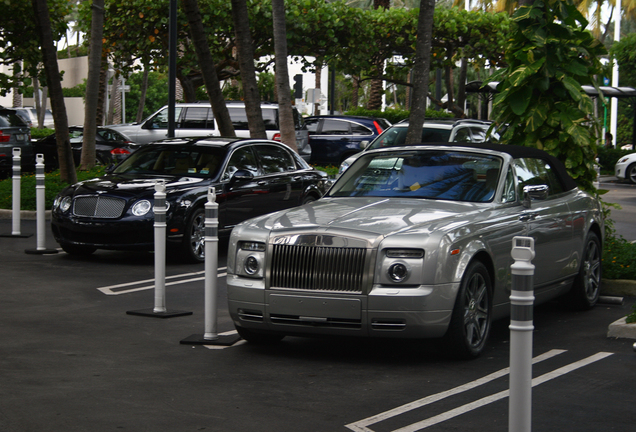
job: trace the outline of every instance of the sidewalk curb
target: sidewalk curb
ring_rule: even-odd
[[[20,210],[20,220],[37,220],[36,212],[34,211]],[[0,219],[13,219],[13,211],[5,209],[0,209]],[[45,216],[46,220],[51,219],[51,210],[45,210]]]

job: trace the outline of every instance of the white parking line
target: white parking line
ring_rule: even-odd
[[[354,432],[374,432],[368,426],[440,400],[469,390],[485,384],[508,374],[510,368],[505,368],[472,382],[438,394],[429,396],[419,400],[368,418],[345,426]],[[392,432],[415,432],[450,419],[478,408],[507,397],[510,391],[506,390],[478,400],[438,415],[399,429]],[[532,380],[532,387],[536,386],[612,355],[611,353],[601,352],[587,358],[552,371]],[[548,359],[566,351],[563,350],[552,350],[533,359],[533,364]]]
[[[154,289],[154,284],[155,278],[133,282],[120,284],[97,288],[101,292],[107,295],[120,295],[145,290]],[[205,271],[198,271],[200,272],[186,273],[177,275],[167,276],[165,280],[183,279],[176,281],[168,282],[164,285],[169,286],[204,280],[205,276],[197,277],[205,273]],[[227,268],[225,266],[217,269],[218,273],[218,277],[225,277]],[[144,284],[152,283],[152,285],[144,285]],[[125,289],[128,287],[132,287],[134,288]]]

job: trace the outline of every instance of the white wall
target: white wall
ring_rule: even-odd
[[[84,125],[84,101],[82,97],[67,97],[64,98],[67,114],[68,122],[69,126],[78,125]],[[23,98],[23,106],[30,106],[34,107],[35,103],[33,98]],[[47,99],[46,106],[49,110],[51,107],[50,99]]]

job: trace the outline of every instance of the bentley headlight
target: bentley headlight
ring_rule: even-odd
[[[149,200],[142,200],[137,202],[133,205],[131,212],[132,211],[133,215],[138,216],[143,216],[145,215],[151,210],[152,206]]]
[[[237,268],[239,275],[254,278],[264,278],[265,244],[260,242],[246,241],[240,241],[238,245],[236,256]]]
[[[65,196],[60,198],[58,197],[55,202],[54,206],[57,206],[61,212],[66,212],[70,209],[72,202],[72,198],[69,196]]]

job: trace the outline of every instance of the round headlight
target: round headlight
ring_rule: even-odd
[[[402,282],[407,278],[408,274],[408,269],[404,264],[400,263],[395,263],[390,266],[388,270],[388,274],[389,278],[395,282]]]
[[[258,272],[259,268],[259,262],[258,260],[255,256],[251,255],[246,258],[246,259],[244,263],[244,269],[247,274],[252,275],[256,274]]]
[[[59,208],[62,212],[66,212],[70,209],[72,202],[72,200],[70,196],[66,196],[62,198],[61,198],[59,202]]]
[[[139,201],[133,205],[132,210],[133,215],[138,216],[143,216],[147,214],[151,209],[152,207],[151,203],[147,200],[143,200]]]

